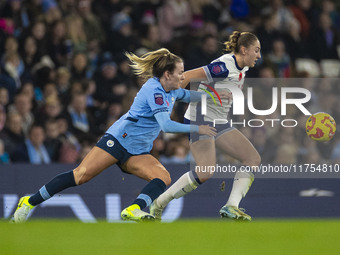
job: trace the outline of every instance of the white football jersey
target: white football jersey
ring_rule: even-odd
[[[236,86],[242,90],[246,71],[248,71],[249,67],[240,68],[237,63],[234,54],[229,54],[225,54],[213,61],[208,65],[203,67],[205,72],[208,79],[207,81],[208,85],[214,88],[218,94],[219,91],[229,91],[226,86]],[[201,102],[190,103],[184,117],[192,121],[197,121],[202,120],[212,122],[217,119],[227,119],[228,113],[231,107],[232,99],[221,98],[222,104],[218,100],[214,94],[216,101],[217,105],[207,94],[207,113],[203,116],[201,113]],[[201,89],[210,90],[203,84],[207,83],[201,82],[198,91]]]

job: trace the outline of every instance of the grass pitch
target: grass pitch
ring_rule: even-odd
[[[169,254],[173,255],[182,254],[230,254],[234,255],[245,254],[249,255],[266,254],[276,255],[307,254],[340,254],[340,220],[256,220],[242,223],[223,220],[200,220],[183,220],[172,223],[111,223],[103,222],[86,224],[76,221],[43,221],[31,220],[24,224],[11,224],[5,221],[0,222],[0,255],[7,255],[38,255],[42,254],[50,255],[77,254],[86,255],[119,254],[146,254],[150,255],[157,254]]]

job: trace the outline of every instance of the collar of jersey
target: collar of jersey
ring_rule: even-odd
[[[236,60],[235,54],[234,56],[233,54],[232,56],[235,62],[235,64],[237,68],[237,69],[241,71],[243,69],[241,68],[240,68]]]
[[[167,92],[168,91],[165,91],[165,90],[160,82],[160,79],[158,77],[154,77],[152,78],[159,82],[161,87],[165,93],[168,93],[167,94],[171,92],[171,90]]]

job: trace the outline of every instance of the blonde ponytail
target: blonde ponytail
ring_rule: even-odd
[[[183,62],[181,58],[172,53],[166,48],[161,48],[161,49],[147,53],[139,57],[132,53],[125,52],[125,54],[128,58],[132,64],[129,65],[133,68],[134,73],[138,76],[147,79],[155,76],[156,77],[160,78],[166,70],[172,72],[175,68],[175,64],[179,62]]]

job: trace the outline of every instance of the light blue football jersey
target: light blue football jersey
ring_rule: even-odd
[[[160,112],[166,112],[171,115],[175,101],[182,100],[187,97],[190,97],[190,93],[182,88],[168,92],[164,90],[158,78],[153,77],[149,79],[142,87],[136,96],[130,110],[112,125],[106,132],[114,136],[129,153],[134,154],[140,154],[150,152],[153,146],[153,142],[157,137],[161,129],[153,114]]]

